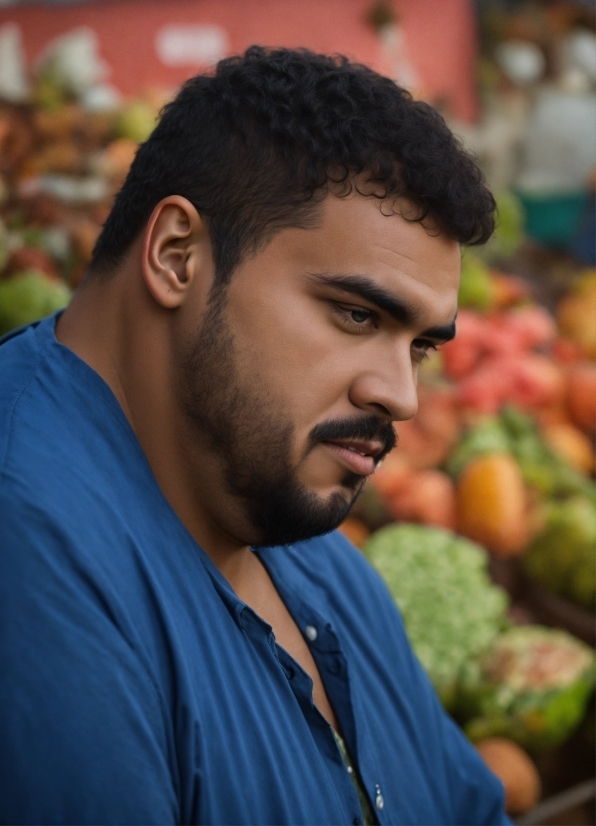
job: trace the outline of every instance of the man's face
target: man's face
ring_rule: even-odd
[[[346,198],[326,197],[316,229],[282,229],[263,250],[237,268],[228,287],[210,302],[198,333],[190,333],[181,359],[180,394],[187,419],[220,465],[222,490],[213,497],[216,520],[223,522],[231,534],[252,545],[286,544],[327,532],[344,520],[367,477],[396,442],[391,422],[412,418],[417,408],[416,384],[418,367],[427,352],[453,335],[460,267],[459,244],[392,213],[376,199],[355,194]]]

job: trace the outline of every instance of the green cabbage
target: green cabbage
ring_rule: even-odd
[[[404,524],[387,526],[374,533],[364,547],[365,554],[385,580],[403,616],[407,633],[413,648],[447,708],[453,706],[460,672],[467,660],[485,649],[502,628],[508,600],[505,592],[492,584],[487,573],[487,553],[477,545],[442,529]]]

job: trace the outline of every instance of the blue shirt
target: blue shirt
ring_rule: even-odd
[[[55,339],[53,316],[16,334],[0,345],[0,820],[4,823],[159,824],[358,824],[362,816],[358,799],[328,723],[313,705],[311,679],[277,643],[269,626],[238,598],[208,556],[190,536],[161,493],[133,431],[109,388],[90,367]],[[290,547],[265,550],[259,555],[311,649],[350,752],[381,824],[505,824],[502,788],[444,711],[407,641],[399,613],[383,581],[345,538],[335,533]]]

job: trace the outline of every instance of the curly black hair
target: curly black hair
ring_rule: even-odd
[[[288,226],[312,226],[320,201],[331,191],[342,196],[358,186],[358,191],[382,198],[408,199],[407,220],[432,220],[444,234],[466,245],[486,243],[494,228],[495,202],[477,165],[450,131],[441,115],[387,78],[344,57],[319,55],[306,50],[274,49],[252,46],[242,55],[220,60],[213,74],[193,77],[184,84],[175,99],[164,107],[162,117],[149,139],[141,145],[94,249],[90,272],[109,273],[116,268],[162,198],[172,194],[184,195],[208,221],[217,279],[225,284],[244,257],[255,252],[278,231]]]

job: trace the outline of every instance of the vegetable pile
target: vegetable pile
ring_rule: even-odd
[[[595,656],[590,648],[566,632],[535,626],[510,627],[506,615],[508,596],[491,582],[487,570],[487,554],[482,548],[445,530],[415,525],[391,525],[377,531],[364,545],[364,553],[383,577],[401,611],[410,642],[446,707],[459,719],[471,740],[476,741],[495,736],[508,738],[527,748],[538,749],[557,745],[566,739],[583,718],[595,678]]]

